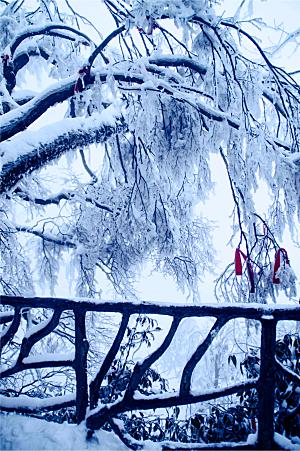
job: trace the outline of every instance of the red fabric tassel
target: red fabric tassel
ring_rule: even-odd
[[[280,267],[280,261],[281,263],[280,256],[282,254],[285,261],[288,266],[290,263],[288,257],[287,251],[283,248],[279,248],[276,252],[275,257],[274,267],[273,278],[273,284],[279,284],[280,282],[280,280],[277,276],[276,278],[276,274]]]
[[[245,254],[238,248],[237,248],[235,252],[235,271],[236,275],[242,275],[242,266],[241,255],[246,262],[246,260],[247,258]]]

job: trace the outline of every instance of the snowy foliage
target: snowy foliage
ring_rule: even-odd
[[[208,219],[195,216],[195,205],[207,198],[213,186],[211,174],[210,154],[218,154],[223,159],[235,205],[232,243],[246,252],[245,273],[240,284],[231,264],[219,279],[218,296],[226,300],[267,302],[270,297],[275,300],[275,290],[283,288],[293,298],[295,279],[286,261],[278,276],[281,283],[275,287],[272,282],[273,262],[286,223],[293,232],[300,215],[299,200],[299,86],[295,78],[283,69],[275,66],[252,33],[251,22],[239,21],[239,12],[232,18],[219,17],[214,9],[215,2],[207,0],[145,1],[104,1],[104,6],[115,23],[115,29],[98,46],[88,35],[95,27],[70,7],[55,0],[24,2],[18,0],[0,3],[1,51],[2,55],[0,153],[2,160],[1,181],[1,277],[2,293],[26,293],[34,291],[33,275],[55,287],[61,262],[69,261],[76,280],[77,294],[88,296],[99,294],[99,273],[103,272],[118,293],[134,296],[133,281],[144,263],[150,260],[157,269],[174,277],[179,286],[197,298],[197,281],[213,266],[212,227]],[[65,120],[37,130],[26,130],[53,106],[63,102],[67,103]],[[257,212],[253,197],[262,179],[266,182],[272,199],[270,212]],[[39,94],[25,89],[33,76],[50,79],[52,84]],[[65,249],[71,255],[64,259]]]

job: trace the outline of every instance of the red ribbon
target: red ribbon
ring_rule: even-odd
[[[251,262],[250,261],[246,254],[244,254],[238,247],[235,252],[235,274],[241,276],[243,271],[242,265],[242,261],[241,257],[244,257],[243,258],[246,263],[246,267],[250,285],[250,293],[255,293],[255,287],[254,274]]]
[[[238,247],[235,252],[235,271],[236,275],[242,275],[242,266],[241,255],[246,262],[247,258],[247,257]]]
[[[287,252],[284,248],[280,248],[276,251],[275,258],[274,266],[273,279],[273,283],[275,284],[279,284],[280,282],[280,280],[276,275],[277,272],[280,267],[281,263],[281,261],[280,257],[282,253],[284,260],[288,265],[290,264]]]

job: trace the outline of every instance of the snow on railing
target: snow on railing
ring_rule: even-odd
[[[53,310],[52,316],[30,327],[22,338],[18,356],[11,366],[0,369],[0,376],[4,378],[29,369],[67,366],[74,369],[76,380],[76,395],[66,395],[43,399],[37,399],[35,404],[32,398],[26,400],[24,396],[14,397],[0,397],[0,408],[4,411],[25,413],[43,410],[53,410],[76,405],[77,424],[85,420],[90,436],[107,422],[129,447],[136,449],[140,445],[125,436],[119,425],[118,416],[123,413],[134,410],[144,410],[186,405],[215,399],[256,388],[258,397],[258,431],[255,443],[239,443],[239,449],[274,449],[274,435],[275,369],[281,371],[295,383],[300,385],[300,377],[286,368],[275,358],[276,332],[277,322],[281,320],[300,320],[300,306],[245,304],[188,305],[127,302],[108,302],[80,299],[76,300],[53,298],[30,298],[1,296],[1,304],[14,308],[1,313],[0,318],[4,328],[1,338],[1,350],[8,346],[18,330],[23,316],[29,315],[30,309],[44,308]],[[259,377],[233,385],[197,393],[191,389],[191,380],[196,367],[223,326],[234,318],[245,318],[258,320],[261,324],[261,361]],[[115,359],[126,333],[130,319],[133,314],[146,314],[165,315],[172,318],[171,326],[163,341],[156,350],[142,360],[136,363],[122,397],[109,404],[99,404],[100,389]],[[166,393],[158,395],[142,396],[137,389],[145,373],[168,349],[182,320],[188,317],[214,317],[215,321],[205,338],[198,346],[183,368],[178,392]],[[86,316],[87,312],[101,312],[118,313],[122,315],[117,334],[98,371],[88,385],[87,360],[89,346],[86,330]],[[52,332],[58,325],[64,311],[73,311],[75,335],[74,340],[75,354],[43,354],[34,357],[30,353],[34,345]],[[225,449],[236,448],[237,444],[227,444]],[[197,444],[197,449],[205,449],[204,444]],[[214,445],[208,444],[205,448],[209,449]],[[176,443],[172,444],[172,449],[176,449]]]

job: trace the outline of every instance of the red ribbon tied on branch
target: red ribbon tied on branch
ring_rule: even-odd
[[[238,248],[237,248],[235,252],[235,274],[241,276],[243,272],[242,259],[243,258],[246,263],[246,267],[250,285],[250,293],[255,293],[255,287],[254,274],[251,262],[246,254]]]
[[[79,77],[76,82],[74,88],[74,93],[82,92],[84,88],[83,79],[85,75],[89,75],[90,73],[90,66],[84,66],[78,71]]]
[[[288,266],[290,263],[287,252],[284,248],[280,248],[276,251],[275,258],[274,266],[273,279],[273,284],[279,284],[280,282],[280,280],[277,276],[276,278],[276,274],[279,269],[281,265],[281,255],[283,256],[283,260]]]

